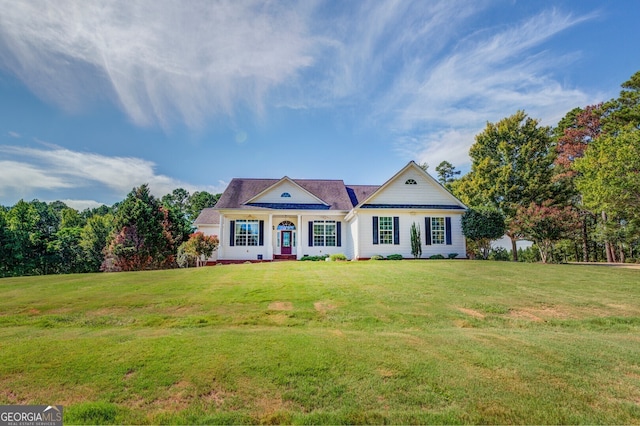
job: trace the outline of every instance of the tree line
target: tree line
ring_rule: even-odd
[[[454,166],[444,161],[436,169],[441,183],[472,209],[463,216],[463,231],[467,238],[471,256],[488,257],[491,241],[505,234],[512,240],[511,260],[518,260],[517,240],[526,239],[535,242],[538,257],[542,262],[572,260],[588,262],[605,260],[611,262],[637,261],[640,247],[640,70],[623,84],[619,97],[602,103],[576,108],[568,112],[555,128],[541,126],[539,121],[520,111],[495,123],[488,123],[470,148],[471,171],[458,179]]]
[[[60,201],[46,203],[38,200],[28,201],[21,200],[11,207],[0,206],[0,277],[14,276],[107,271],[120,271],[167,268],[195,264],[204,254],[208,257],[217,246],[217,238],[193,233],[192,223],[203,208],[214,206],[220,196],[203,191],[190,194],[186,190],[179,188],[159,199],[153,196],[146,184],[132,190],[124,200],[110,207],[104,206],[79,212]]]

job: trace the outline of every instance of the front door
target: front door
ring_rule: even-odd
[[[281,234],[281,254],[286,255],[290,255],[292,252],[292,231],[282,231]]]

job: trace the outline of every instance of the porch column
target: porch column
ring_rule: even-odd
[[[297,242],[298,246],[296,248],[296,259],[299,260],[303,255],[303,243],[305,236],[304,229],[306,228],[303,226],[302,219],[302,215],[299,214],[297,217]]]
[[[220,212],[220,217],[219,236],[219,243],[217,251],[217,258],[219,259],[223,259],[225,258],[223,249],[225,240],[225,218],[222,212]]]
[[[270,260],[274,260],[273,249],[273,214],[269,213],[267,224],[265,231],[265,243],[267,252],[266,259]]]

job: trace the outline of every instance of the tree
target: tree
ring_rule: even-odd
[[[593,213],[585,209],[580,195],[575,184],[575,179],[578,173],[574,166],[575,160],[583,157],[588,145],[597,139],[602,133],[602,126],[601,121],[603,104],[584,107],[584,109],[576,108],[569,112],[560,122],[555,131],[557,138],[556,150],[557,156],[554,162],[555,170],[554,180],[566,186],[567,190],[571,195],[571,203],[578,211],[581,217],[582,227],[581,237],[582,243],[582,257],[585,262],[589,262],[589,232],[595,217]]]
[[[507,225],[507,235],[511,238],[513,260],[517,261],[517,251],[516,242],[520,237],[510,225],[515,218],[518,206],[527,206],[533,202],[540,204],[550,199],[560,203],[567,195],[561,185],[552,180],[551,168],[554,158],[550,127],[540,127],[538,120],[530,118],[521,110],[517,113],[494,124],[488,122],[484,131],[476,136],[476,140],[470,149],[472,164],[471,171],[460,180],[455,187],[456,194],[468,205],[474,207],[486,206],[496,208],[504,214]]]
[[[190,235],[189,239],[182,244],[181,245],[178,250],[179,266],[186,266],[195,263],[195,266],[201,266],[202,262],[205,262],[219,246],[219,241],[217,236],[215,235],[208,236],[201,232],[197,232]]]
[[[577,179],[576,184],[583,197],[584,204],[594,211],[607,212],[602,214],[602,221],[604,225],[610,228],[614,222],[622,225],[629,223],[640,226],[640,130],[631,123],[624,128],[613,134],[602,135],[588,147],[583,158],[576,161],[575,168],[582,174]],[[616,261],[615,254],[608,252],[608,261]],[[602,235],[613,235],[611,231]]]
[[[104,253],[107,246],[107,242],[113,228],[113,215],[109,214],[103,215],[95,215],[90,217],[80,233],[80,239],[79,244],[82,249],[87,271],[95,272],[99,271],[105,257]]]
[[[170,211],[163,207],[157,199],[151,195],[147,184],[145,184],[132,190],[124,201],[118,206],[114,223],[114,230],[107,249],[103,270],[131,270],[154,269],[170,267],[174,265],[177,247],[180,243],[181,234],[182,230],[173,223]]]
[[[548,202],[541,205],[533,203],[526,207],[519,207],[513,225],[519,233],[523,235],[528,239],[533,241],[539,249],[542,262],[547,263],[555,242],[563,238],[568,237],[570,233],[575,232],[579,226],[579,217],[573,208],[569,206],[560,207],[551,205]]]
[[[467,210],[462,217],[462,231],[466,238],[474,242],[480,250],[483,259],[487,260],[491,247],[491,242],[502,237],[505,233],[506,229],[504,216],[501,212],[494,208],[477,208]]]
[[[421,257],[422,253],[421,242],[421,234],[419,225],[414,222],[411,226],[410,230],[411,238],[411,250],[412,254],[416,259]]]
[[[187,205],[187,210],[188,216],[191,221],[195,220],[201,211],[201,210],[205,208],[214,207],[222,194],[218,194],[214,195],[209,193],[205,191],[195,191],[189,198]]]
[[[450,190],[450,184],[455,180],[455,176],[462,174],[460,171],[455,170],[455,168],[452,164],[447,161],[442,161],[435,169],[438,175],[438,179],[441,184]]]

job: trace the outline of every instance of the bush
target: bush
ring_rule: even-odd
[[[404,257],[400,254],[393,254],[388,256],[387,255],[387,260],[402,260],[403,258]]]
[[[299,260],[304,261],[325,261],[325,259],[329,258],[329,255],[324,255],[320,256],[304,256]]]
[[[333,261],[346,261],[347,259],[347,257],[343,254],[339,253],[337,254],[333,254],[329,257]]]
[[[445,259],[445,257],[441,254],[437,254],[430,256],[429,259],[436,260],[441,259]]]
[[[500,261],[509,261],[511,260],[511,256],[510,252],[506,249],[502,247],[496,247],[491,249],[488,258],[489,260]]]
[[[458,253],[449,253],[447,257],[450,259],[455,259],[458,255]]]
[[[384,257],[380,255],[376,254],[376,255],[371,256],[370,260],[384,260]]]

